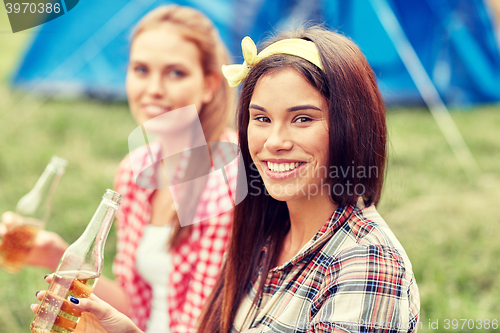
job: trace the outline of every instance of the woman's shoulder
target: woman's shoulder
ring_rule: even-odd
[[[411,274],[412,270],[412,265],[403,247],[392,231],[373,205],[367,206],[358,203],[351,212],[348,217],[322,249],[323,255],[328,258],[331,266],[341,265],[342,262],[348,262],[361,264],[365,264],[372,260],[377,259],[392,267],[398,266]]]
[[[141,146],[129,152],[121,161],[116,172],[114,180],[115,189],[121,193],[119,190],[125,190],[133,185],[137,185],[137,181],[140,174],[142,179],[147,178],[149,179],[152,175],[148,175],[154,170],[151,167],[151,156],[157,156],[160,148],[159,144],[153,143],[148,146]]]
[[[211,148],[214,165],[217,168],[219,164],[223,164],[218,167],[222,167],[229,164],[231,161],[235,160],[238,155],[239,151],[238,144],[238,137],[236,131],[226,128],[219,137],[217,142],[210,142],[210,148]]]
[[[358,207],[354,211],[349,221],[350,228],[353,232],[357,245],[362,246],[374,246],[394,252],[406,259],[408,258],[405,250],[386,222],[378,212],[374,205]]]
[[[400,317],[395,322],[417,324],[420,305],[420,297],[411,262],[404,249],[387,224],[373,206],[354,209],[345,228],[341,228],[350,232],[332,241],[344,244],[337,247],[330,247],[337,250],[331,256],[325,271],[322,286],[323,293],[327,294],[333,290],[337,291],[334,295],[349,295],[354,299],[357,293],[358,298],[378,300],[387,305],[388,310],[400,305]],[[361,307],[363,313],[371,311],[375,307],[371,306]],[[353,294],[353,285],[358,286]],[[372,318],[364,315],[359,318]]]
[[[329,259],[326,266],[328,273],[338,279],[348,279],[351,274],[354,276],[360,272],[379,274],[400,281],[398,284],[411,285],[414,279],[411,262],[402,246],[387,224],[373,205],[367,206],[359,205],[354,208],[343,226],[333,236],[322,249],[323,255]]]
[[[131,170],[140,170],[146,166],[148,166],[152,163],[150,158],[159,158],[161,150],[161,145],[159,141],[152,141],[147,145],[143,145],[136,148],[130,151],[124,158],[120,164],[120,167],[127,167]]]
[[[239,161],[238,137],[235,130],[227,128],[223,132],[219,137],[219,141],[211,144],[212,156],[214,168],[216,170],[221,169],[225,172],[228,183],[232,192],[236,191],[236,183]]]
[[[219,138],[219,142],[229,142],[237,144],[238,142],[238,136],[237,131],[231,128],[226,128],[221,134]]]

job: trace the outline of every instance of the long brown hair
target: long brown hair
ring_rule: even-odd
[[[133,31],[132,42],[142,32],[167,24],[175,27],[175,32],[180,34],[184,39],[196,45],[200,53],[200,61],[205,76],[214,75],[221,79],[212,100],[202,106],[198,114],[207,143],[217,141],[227,125],[234,108],[234,92],[222,77],[221,66],[229,63],[228,52],[222,41],[216,28],[209,18],[196,9],[175,5],[167,5],[156,8],[141,19]],[[189,233],[191,225],[181,227],[174,209],[172,206],[173,211],[168,216],[172,216],[175,221],[172,235],[169,241],[169,248],[176,248]],[[191,161],[185,174],[199,173],[199,166],[195,161]],[[197,201],[185,199],[182,205],[191,205]]]
[[[368,168],[364,174],[358,172],[345,174],[329,175],[327,179],[331,186],[330,200],[342,206],[355,204],[360,196],[347,190],[336,194],[333,187],[337,184],[344,186],[362,184],[364,190],[362,196],[366,204],[377,204],[380,199],[383,183],[386,160],[386,137],[385,108],[378,89],[374,73],[359,48],[349,38],[316,26],[279,34],[271,43],[288,38],[300,38],[314,42],[320,54],[323,70],[301,58],[283,54],[274,55],[262,60],[250,70],[243,86],[238,108],[238,126],[240,147],[248,182],[257,179],[261,191],[247,196],[235,209],[232,238],[227,253],[226,261],[215,287],[204,308],[199,324],[199,332],[230,332],[240,304],[259,273],[261,277],[254,304],[262,292],[268,271],[276,264],[281,248],[283,239],[288,230],[288,210],[285,202],[280,202],[265,194],[265,188],[256,167],[251,167],[252,162],[248,147],[247,129],[249,121],[249,106],[257,81],[261,76],[290,67],[299,73],[324,96],[328,106],[329,150],[329,166],[339,168]]]

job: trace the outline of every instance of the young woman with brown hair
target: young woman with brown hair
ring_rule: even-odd
[[[376,322],[380,331],[414,332],[418,321],[419,297],[410,262],[404,250],[374,207],[381,197],[386,160],[386,134],[385,111],[373,71],[356,45],[341,35],[316,27],[305,30],[281,34],[257,55],[252,46],[243,45],[245,56],[247,68],[227,68],[225,74],[234,78],[233,85],[245,78],[238,110],[239,139],[248,181],[254,180],[253,189],[244,201],[236,207],[233,232],[226,263],[202,316],[199,332],[292,332],[373,331]]]

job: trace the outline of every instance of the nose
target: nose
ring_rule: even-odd
[[[272,129],[269,136],[264,144],[264,148],[265,148],[271,152],[277,152],[282,150],[286,151],[292,149],[293,143],[289,135],[290,133],[286,127],[278,124],[272,127]]]
[[[161,75],[155,74],[151,75],[148,81],[147,88],[147,93],[156,97],[160,97],[164,96],[166,90],[163,84],[162,80]]]

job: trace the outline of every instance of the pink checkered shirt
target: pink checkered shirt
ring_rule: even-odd
[[[196,323],[204,303],[215,283],[229,238],[233,215],[232,209],[214,217],[193,224],[190,233],[180,245],[170,252],[173,265],[169,278],[167,303],[169,312],[171,332],[194,332]],[[136,253],[145,229],[151,218],[151,199],[154,189],[145,189],[138,186],[134,179],[131,163],[141,163],[146,166],[150,157],[147,149],[143,147],[134,151],[122,161],[115,179],[115,190],[124,196],[117,217],[117,254],[114,261],[113,270],[119,284],[123,287],[129,298],[131,318],[140,329],[144,330],[151,311],[152,289],[136,270]],[[203,192],[196,212],[196,216],[204,216],[208,210],[212,209],[228,198],[228,188],[226,183],[209,178]],[[237,173],[237,160],[225,167],[225,172],[231,189],[235,189]],[[219,141],[237,143],[236,133],[229,131],[224,132]],[[160,149],[159,144],[152,143],[150,147],[153,154],[158,154]]]

